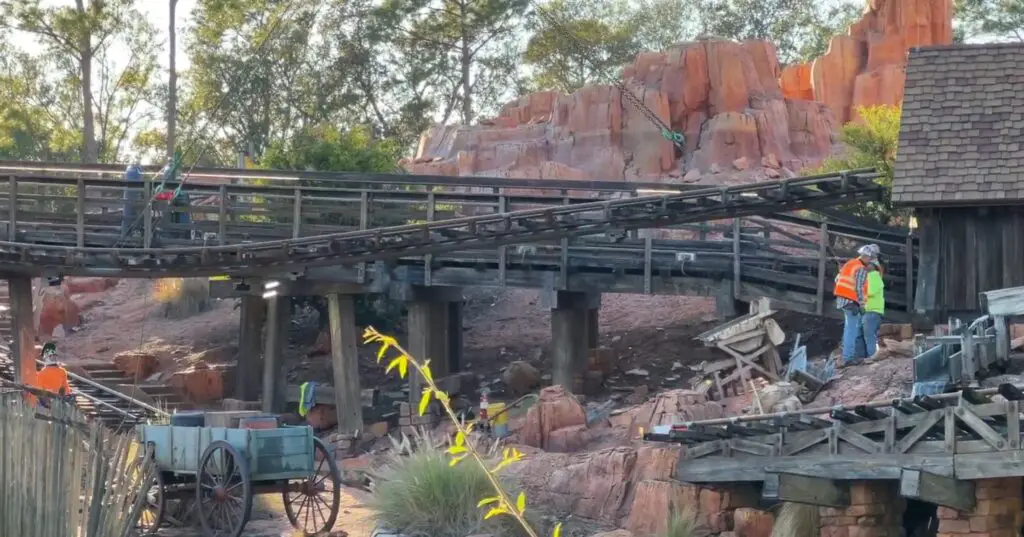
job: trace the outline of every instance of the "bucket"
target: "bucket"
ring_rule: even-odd
[[[505,410],[505,404],[501,402],[493,402],[489,404],[488,413],[492,416],[496,416],[492,421],[492,435],[500,438],[508,435],[508,414]]]

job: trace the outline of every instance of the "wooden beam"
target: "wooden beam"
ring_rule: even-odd
[[[766,501],[785,501],[831,507],[846,507],[850,505],[850,498],[849,483],[842,481],[784,473],[766,473],[762,493],[762,499]]]
[[[941,476],[913,469],[902,469],[900,483],[900,492],[901,496],[959,510],[965,512],[971,511],[975,505],[975,482]]]
[[[980,293],[981,304],[987,314],[997,316],[1011,316],[1024,315],[1024,287],[1011,287],[1013,288],[997,289]]]

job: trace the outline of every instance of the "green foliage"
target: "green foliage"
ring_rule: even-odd
[[[568,93],[590,83],[608,83],[620,76],[619,70],[621,66],[632,61],[641,48],[631,25],[601,20],[598,14],[592,12],[594,5],[584,0],[557,0],[543,6],[544,14],[537,18],[545,23],[538,27],[530,38],[524,54],[524,61],[534,70],[533,83],[540,89],[554,89]],[[560,30],[548,23],[548,18],[554,19]]]
[[[120,160],[128,146],[132,132],[144,126],[156,116],[152,107],[158,95],[156,52],[159,48],[155,30],[137,9],[135,0],[90,0],[67,6],[41,0],[13,0],[6,3],[0,15],[0,28],[25,32],[38,40],[42,51],[20,55],[18,75],[2,81],[17,91],[19,82],[31,84],[20,105],[21,125],[33,124],[33,131],[53,151],[64,154],[70,149],[77,150],[82,160],[88,162]],[[18,144],[15,149],[27,157],[48,154],[45,150]],[[124,51],[130,51],[130,57],[124,57]]]
[[[765,39],[775,44],[780,62],[784,64],[810,59],[827,49],[828,38],[843,30],[852,20],[856,9],[849,1],[830,6],[817,0],[696,0],[701,6],[704,33],[738,40],[751,39]]]
[[[863,204],[845,209],[863,216],[871,217],[886,225],[901,214],[894,210],[888,193],[892,186],[893,175],[899,139],[901,108],[892,106],[876,106],[874,107],[857,107],[856,112],[860,119],[852,121],[843,126],[841,133],[842,140],[846,147],[846,151],[843,155],[829,159],[818,169],[809,171],[808,174],[825,173],[851,169],[872,167],[882,173],[881,183],[888,188],[884,202]]]
[[[699,523],[696,514],[689,510],[678,511],[671,508],[665,532],[660,535],[660,537],[702,537],[708,535],[708,530]]]
[[[289,139],[276,141],[269,146],[261,161],[263,167],[271,169],[387,173],[397,171],[397,162],[401,155],[401,147],[391,139],[375,140],[367,127],[359,127],[344,131],[330,125],[324,125],[303,129]]]
[[[434,537],[463,537],[480,534],[508,535],[515,522],[512,518],[500,517],[484,520],[485,512],[477,506],[481,498],[492,496],[494,491],[486,470],[477,464],[460,464],[452,466],[446,453],[428,440],[418,442],[413,452],[397,452],[379,474],[379,480],[375,485],[369,506],[374,512],[378,523],[387,528],[397,530],[406,535],[428,535]]]
[[[1024,42],[1024,1],[1018,0],[956,0],[957,31],[965,38],[971,37]]]

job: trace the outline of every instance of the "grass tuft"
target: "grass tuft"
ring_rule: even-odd
[[[785,502],[778,511],[772,529],[771,537],[817,537],[819,533],[820,518],[818,506],[789,502]]]

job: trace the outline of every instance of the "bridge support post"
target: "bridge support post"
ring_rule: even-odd
[[[285,386],[281,379],[281,368],[283,353],[288,335],[288,327],[290,323],[290,310],[289,297],[277,295],[267,299],[267,318],[265,336],[263,378],[262,411],[266,413],[279,413],[284,411],[285,401]]]
[[[362,411],[362,403],[357,351],[358,339],[353,295],[329,294],[328,299],[329,329],[330,334],[334,389],[339,432],[352,435],[363,428]]]
[[[36,338],[33,305],[32,280],[27,276],[9,276],[7,279],[9,288],[10,308],[12,332],[12,357],[15,361],[14,373],[16,382],[30,384],[35,381],[36,373],[36,353],[35,348]]]
[[[408,331],[409,351],[416,360],[423,361],[429,359],[433,378],[439,379],[450,374],[459,368],[462,354],[462,288],[444,287],[413,287],[408,289],[405,298],[408,302]],[[423,381],[418,373],[410,371],[409,397],[412,404],[418,404],[423,387]]]
[[[600,294],[577,292],[547,290],[541,293],[541,305],[551,309],[552,348],[553,365],[552,382],[556,385],[561,385],[570,391],[578,393],[582,390],[583,374],[587,367],[588,353],[592,341],[596,344],[596,312],[600,305]]]
[[[244,401],[254,401],[258,399],[263,375],[262,342],[262,335],[267,313],[266,303],[260,296],[247,296],[241,298],[239,342],[239,355],[235,374],[236,380],[235,397]]]
[[[599,345],[599,326],[600,308],[592,308],[587,311],[587,335],[588,349],[596,349]]]
[[[731,319],[746,314],[749,308],[749,303],[734,299],[733,282],[728,281],[722,283],[721,287],[714,293],[717,319],[722,321]]]

